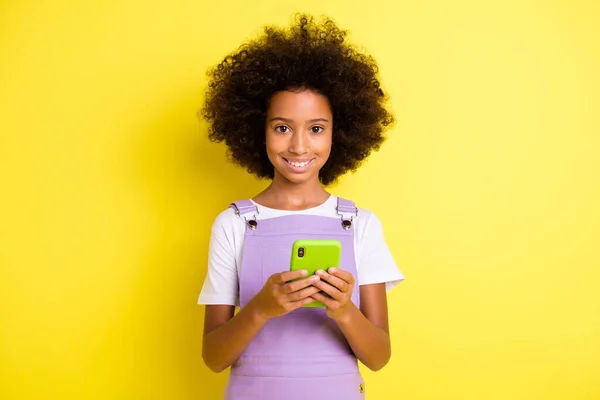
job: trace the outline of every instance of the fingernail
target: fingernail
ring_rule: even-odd
[[[308,273],[308,271],[306,270],[302,270],[300,271],[302,276],[306,276]]]
[[[330,274],[331,273],[335,273],[337,270],[337,268],[333,267],[329,269]]]
[[[321,275],[324,274],[324,271],[320,270],[317,270],[316,273],[317,275]]]

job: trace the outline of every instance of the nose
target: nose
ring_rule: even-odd
[[[301,131],[300,132],[296,131],[292,135],[290,143],[288,150],[291,153],[301,155],[299,154],[304,154],[307,152],[308,144],[308,138],[306,133]]]

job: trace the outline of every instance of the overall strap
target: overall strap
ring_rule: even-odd
[[[252,201],[248,200],[240,200],[242,201],[237,201],[230,204],[230,208],[233,208],[236,213],[236,215],[241,216],[252,213],[254,214],[258,214],[258,209],[257,207]]]
[[[343,229],[348,230],[352,225],[353,218],[358,215],[358,209],[354,202],[338,197],[336,211],[341,216]]]
[[[258,208],[252,201],[248,200],[240,200],[242,201],[237,201],[230,204],[230,208],[233,208],[236,214],[237,215],[244,218],[248,226],[251,230],[255,230],[258,224],[255,217],[259,214]],[[246,217],[250,215],[250,218]]]
[[[338,214],[345,217],[346,216],[355,216],[358,214],[358,210],[354,202],[338,197],[336,210]]]

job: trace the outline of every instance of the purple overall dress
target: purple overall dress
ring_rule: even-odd
[[[360,374],[356,358],[347,341],[335,322],[326,315],[324,308],[300,308],[280,317],[269,320],[240,357],[232,366],[224,400],[357,400],[365,398],[364,382]],[[342,242],[342,250],[340,268],[352,273],[357,281],[356,264],[354,254],[354,227],[351,219],[358,213],[355,204],[339,198],[337,209],[340,218],[306,215],[293,215],[260,220],[256,220],[257,207],[249,200],[232,203],[236,213],[246,220],[245,239],[239,285],[240,307],[244,307],[261,289],[272,274],[289,270],[293,241],[301,239],[334,239]],[[351,300],[359,307],[359,287],[356,283]]]

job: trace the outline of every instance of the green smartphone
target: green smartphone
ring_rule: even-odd
[[[290,271],[300,270],[304,269],[308,271],[308,276],[314,275],[317,270],[326,270],[332,267],[339,268],[342,246],[340,242],[336,240],[323,240],[308,239],[304,240],[296,240],[293,244],[290,266]],[[303,307],[326,307],[323,303],[319,301],[315,301]]]

